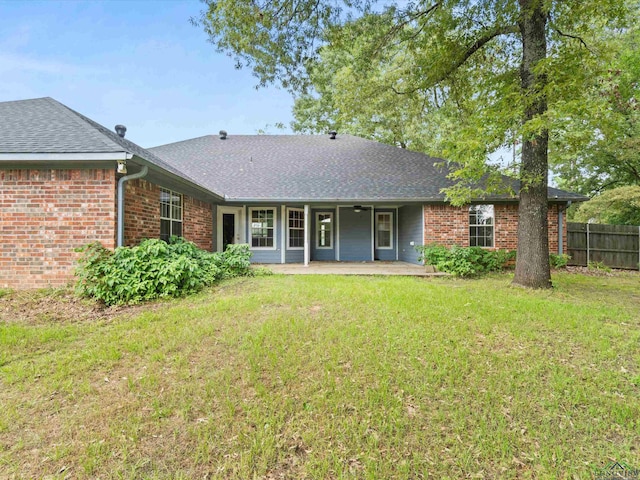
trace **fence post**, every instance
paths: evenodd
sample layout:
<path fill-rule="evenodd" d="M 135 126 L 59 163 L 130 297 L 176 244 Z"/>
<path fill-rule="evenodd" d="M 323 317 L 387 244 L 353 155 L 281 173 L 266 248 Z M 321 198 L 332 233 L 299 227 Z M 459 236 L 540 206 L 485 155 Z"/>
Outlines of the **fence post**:
<path fill-rule="evenodd" d="M 587 223 L 586 226 L 586 265 L 588 268 L 590 261 L 590 234 L 589 223 Z"/>

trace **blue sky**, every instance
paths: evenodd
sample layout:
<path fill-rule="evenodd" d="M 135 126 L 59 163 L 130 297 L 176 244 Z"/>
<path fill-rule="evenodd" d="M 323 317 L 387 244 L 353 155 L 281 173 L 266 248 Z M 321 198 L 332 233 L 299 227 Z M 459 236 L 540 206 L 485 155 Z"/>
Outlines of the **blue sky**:
<path fill-rule="evenodd" d="M 205 6 L 197 0 L 156 0 L 60 1 L 0 0 L 0 101 L 50 96 L 111 129 L 120 122 L 128 127 L 127 137 L 144 148 L 228 130 L 229 134 L 256 134 L 260 129 L 272 133 L 284 133 L 273 126 L 279 121 L 289 126 L 293 101 L 289 93 L 272 86 L 255 90 L 257 82 L 248 69 L 236 70 L 232 59 L 216 51 L 203 31 L 189 23 L 189 18 L 197 15 Z"/>

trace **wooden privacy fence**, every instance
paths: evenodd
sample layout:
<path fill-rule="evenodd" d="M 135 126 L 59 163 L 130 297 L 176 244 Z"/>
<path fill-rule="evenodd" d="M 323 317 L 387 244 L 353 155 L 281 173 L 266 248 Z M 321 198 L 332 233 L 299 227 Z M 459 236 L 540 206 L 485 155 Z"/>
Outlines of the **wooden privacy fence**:
<path fill-rule="evenodd" d="M 593 224 L 573 223 L 567 222 L 567 247 L 568 253 L 571 257 L 568 265 L 586 266 L 591 262 L 600 262 L 612 268 L 633 269 L 638 270 L 640 263 L 640 226 Z"/>

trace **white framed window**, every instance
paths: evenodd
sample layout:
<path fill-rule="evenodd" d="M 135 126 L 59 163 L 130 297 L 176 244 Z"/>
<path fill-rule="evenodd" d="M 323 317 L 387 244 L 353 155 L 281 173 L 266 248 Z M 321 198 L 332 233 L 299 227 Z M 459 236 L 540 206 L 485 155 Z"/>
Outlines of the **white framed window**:
<path fill-rule="evenodd" d="M 304 225 L 305 221 L 304 216 L 304 210 L 296 208 L 288 208 L 287 211 L 288 224 L 287 233 L 287 249 L 292 250 L 304 250 Z"/>
<path fill-rule="evenodd" d="M 182 194 L 164 188 L 160 188 L 160 239 L 168 242 L 171 236 L 182 236 L 183 232 L 182 223 L 183 199 Z"/>
<path fill-rule="evenodd" d="M 333 249 L 333 212 L 316 212 L 316 249 Z"/>
<path fill-rule="evenodd" d="M 276 249 L 275 208 L 250 208 L 249 212 L 250 220 L 250 244 L 253 249 Z"/>
<path fill-rule="evenodd" d="M 375 249 L 393 249 L 393 212 L 376 212 L 375 223 L 376 227 L 375 244 Z"/>
<path fill-rule="evenodd" d="M 472 205 L 469 209 L 469 246 L 494 247 L 494 205 L 485 204 L 483 205 Z"/>

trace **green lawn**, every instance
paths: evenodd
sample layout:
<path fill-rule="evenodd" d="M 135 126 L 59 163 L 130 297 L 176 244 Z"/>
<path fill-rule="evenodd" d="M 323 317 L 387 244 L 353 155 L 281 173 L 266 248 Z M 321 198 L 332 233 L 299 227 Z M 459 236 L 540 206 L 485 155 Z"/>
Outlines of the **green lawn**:
<path fill-rule="evenodd" d="M 0 478 L 240 478 L 410 478 L 591 479 L 593 470 L 615 459 L 640 468 L 640 276 L 594 277 L 558 274 L 554 291 L 532 292 L 510 287 L 508 275 L 473 281 L 389 277 L 271 276 L 231 281 L 193 298 L 147 306 L 127 315 L 98 320 L 56 319 L 46 315 L 25 321 L 18 314 L 0 321 Z"/>

